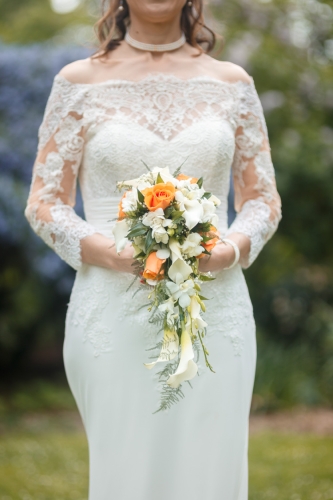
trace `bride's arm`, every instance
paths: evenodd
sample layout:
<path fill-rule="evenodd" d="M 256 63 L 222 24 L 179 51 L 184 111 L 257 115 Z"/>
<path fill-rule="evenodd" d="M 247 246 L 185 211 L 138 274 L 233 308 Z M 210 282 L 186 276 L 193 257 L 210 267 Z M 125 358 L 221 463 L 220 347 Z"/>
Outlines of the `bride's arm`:
<path fill-rule="evenodd" d="M 238 106 L 236 137 L 236 147 L 232 169 L 234 182 L 236 218 L 228 230 L 227 237 L 235 241 L 240 250 L 240 263 L 244 269 L 249 267 L 255 259 L 264 245 L 272 236 L 276 230 L 281 217 L 281 202 L 276 187 L 274 170 L 271 158 L 269 142 L 266 125 L 261 104 L 252 79 L 244 83 Z M 208 259 L 205 265 L 211 270 L 215 270 L 227 267 L 232 263 L 234 256 L 234 251 L 231 246 L 219 245 L 214 248 L 210 265 Z"/>
<path fill-rule="evenodd" d="M 77 177 L 81 162 L 84 143 L 83 110 L 83 95 L 78 87 L 58 76 L 54 82 L 39 132 L 39 141 L 37 157 L 34 166 L 31 186 L 25 214 L 34 231 L 64 260 L 75 269 L 79 269 L 82 262 L 104 267 L 117 269 L 130 272 L 131 259 L 130 250 L 122 252 L 122 257 L 117 255 L 112 240 L 101 234 L 91 225 L 78 216 L 73 209 L 75 204 Z"/>

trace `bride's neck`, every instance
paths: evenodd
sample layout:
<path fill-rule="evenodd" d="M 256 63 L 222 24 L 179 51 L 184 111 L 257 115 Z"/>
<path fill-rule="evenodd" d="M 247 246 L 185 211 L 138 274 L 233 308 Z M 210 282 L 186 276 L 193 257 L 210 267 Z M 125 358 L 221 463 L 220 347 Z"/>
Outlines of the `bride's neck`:
<path fill-rule="evenodd" d="M 152 23 L 136 18 L 132 18 L 130 26 L 128 30 L 131 37 L 140 42 L 157 45 L 171 43 L 177 41 L 181 36 L 180 19 L 178 17 L 166 23 Z"/>

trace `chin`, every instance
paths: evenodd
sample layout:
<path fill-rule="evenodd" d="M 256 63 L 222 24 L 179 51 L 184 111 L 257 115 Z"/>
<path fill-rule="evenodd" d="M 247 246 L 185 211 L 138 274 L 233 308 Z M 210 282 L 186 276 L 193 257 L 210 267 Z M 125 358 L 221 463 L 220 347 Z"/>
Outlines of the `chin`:
<path fill-rule="evenodd" d="M 186 0 L 127 0 L 130 10 L 139 17 L 147 19 L 146 20 L 158 22 L 164 22 L 178 15 L 186 3 Z"/>

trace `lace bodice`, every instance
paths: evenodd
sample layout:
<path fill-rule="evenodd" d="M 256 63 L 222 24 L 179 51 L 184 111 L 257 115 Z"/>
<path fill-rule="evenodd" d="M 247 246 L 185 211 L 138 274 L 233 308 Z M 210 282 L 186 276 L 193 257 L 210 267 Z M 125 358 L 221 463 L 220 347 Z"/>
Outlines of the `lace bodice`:
<path fill-rule="evenodd" d="M 149 166 L 169 166 L 172 171 L 184 162 L 183 171 L 189 176 L 204 177 L 205 187 L 221 199 L 219 210 L 220 228 L 221 234 L 242 233 L 251 239 L 250 253 L 242 263 L 243 267 L 249 267 L 265 243 L 276 230 L 281 214 L 263 111 L 253 82 L 225 82 L 209 77 L 197 77 L 186 80 L 167 74 L 150 74 L 141 81 L 111 80 L 95 84 L 73 84 L 58 74 L 55 79 L 39 132 L 39 144 L 28 203 L 25 213 L 33 229 L 69 264 L 77 270 L 81 264 L 81 247 L 86 237 L 99 233 L 109 236 L 120 196 L 115 193 L 116 181 L 137 177 L 145 171 L 144 162 Z M 236 218 L 231 227 L 227 228 L 227 200 L 231 170 L 234 177 Z M 81 219 L 74 211 L 77 178 L 82 191 L 86 220 Z"/>

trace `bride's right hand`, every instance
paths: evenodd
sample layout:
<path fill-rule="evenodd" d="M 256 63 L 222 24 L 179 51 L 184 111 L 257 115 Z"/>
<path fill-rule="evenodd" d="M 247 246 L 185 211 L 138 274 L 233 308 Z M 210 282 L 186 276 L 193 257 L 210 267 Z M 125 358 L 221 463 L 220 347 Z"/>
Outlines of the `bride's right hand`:
<path fill-rule="evenodd" d="M 134 249 L 131 243 L 128 243 L 125 248 L 121 251 L 119 255 L 117 254 L 115 244 L 111 248 L 111 267 L 115 270 L 121 272 L 132 273 L 133 275 L 135 267 L 132 264 L 136 261 L 133 259 Z"/>

